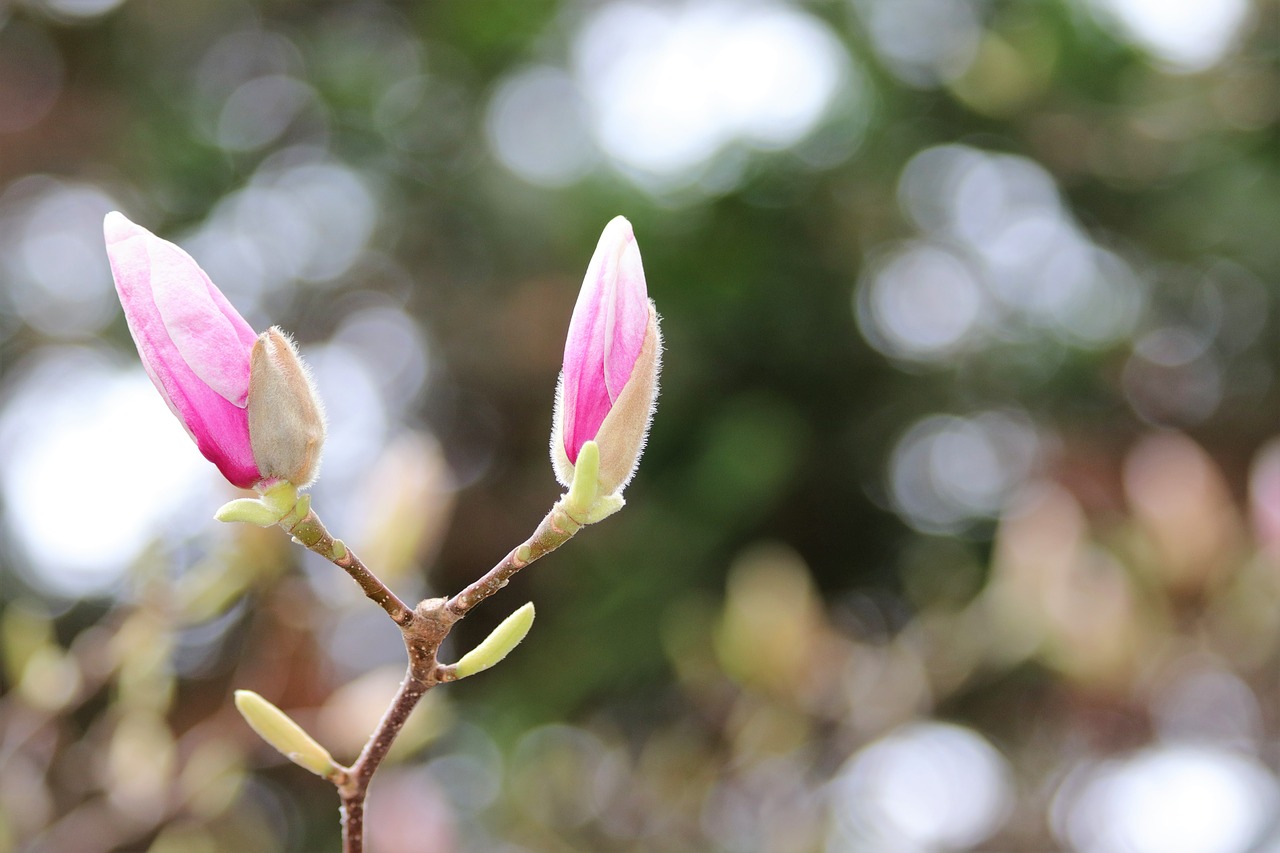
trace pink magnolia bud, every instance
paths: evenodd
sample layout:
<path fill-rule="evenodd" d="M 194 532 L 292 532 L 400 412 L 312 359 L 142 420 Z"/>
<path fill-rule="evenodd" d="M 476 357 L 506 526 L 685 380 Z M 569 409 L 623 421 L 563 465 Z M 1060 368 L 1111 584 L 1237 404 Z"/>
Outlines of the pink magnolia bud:
<path fill-rule="evenodd" d="M 633 475 L 644 448 L 658 390 L 661 342 L 656 310 L 649 299 L 640 254 L 630 223 L 619 215 L 606 226 L 591 261 L 571 319 L 558 389 L 550 453 L 560 482 L 567 486 L 572 482 L 574 467 L 583 444 L 594 439 L 600 450 L 599 495 L 619 494 Z"/>
<path fill-rule="evenodd" d="M 107 251 L 121 304 L 144 367 L 167 404 L 182 423 L 203 455 L 215 464 L 228 481 L 241 488 L 250 488 L 262 479 L 250 442 L 247 407 L 252 348 L 259 337 L 187 253 L 114 212 L 105 217 L 104 229 Z"/>
<path fill-rule="evenodd" d="M 161 395 L 205 455 L 231 483 L 244 489 L 282 479 L 301 487 L 315 479 L 325 434 L 322 408 L 308 372 L 291 340 L 275 326 L 258 336 L 188 254 L 113 211 L 103 221 L 107 250 L 118 293 L 142 362 Z"/>

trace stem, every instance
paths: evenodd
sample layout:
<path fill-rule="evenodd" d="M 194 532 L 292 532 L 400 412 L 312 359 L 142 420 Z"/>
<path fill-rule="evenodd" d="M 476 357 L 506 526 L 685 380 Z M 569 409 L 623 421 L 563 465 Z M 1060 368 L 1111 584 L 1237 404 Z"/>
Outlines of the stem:
<path fill-rule="evenodd" d="M 436 655 L 452 628 L 471 609 L 506 585 L 516 572 L 563 544 L 585 526 L 565 509 L 564 500 L 558 501 L 529 538 L 479 579 L 450 599 L 439 598 L 424 600 L 412 609 L 374 575 L 342 541 L 331 536 L 305 498 L 279 523 L 297 541 L 345 570 L 359 585 L 367 597 L 379 605 L 400 628 L 409 659 L 406 675 L 381 721 L 352 765 L 345 767 L 333 778 L 342 803 L 343 853 L 364 853 L 365 803 L 370 782 L 418 703 L 432 686 L 457 679 L 455 665 L 440 665 Z"/>
<path fill-rule="evenodd" d="M 337 785 L 342 804 L 343 853 L 363 853 L 364 806 L 369 785 L 375 772 L 386 756 L 414 709 L 428 690 L 443 681 L 452 680 L 452 673 L 436 661 L 438 649 L 458 618 L 447 610 L 445 598 L 424 600 L 410 615 L 410 620 L 402 629 L 409 662 L 406 674 L 393 700 L 355 762 L 344 772 Z"/>
<path fill-rule="evenodd" d="M 448 610 L 458 618 L 465 616 L 475 606 L 504 587 L 519 570 L 562 545 L 583 527 L 583 523 L 573 518 L 564 508 L 562 500 L 556 504 L 543 520 L 530 538 L 514 549 L 500 562 L 479 579 L 468 586 L 450 599 L 447 606 Z"/>
<path fill-rule="evenodd" d="M 281 525 L 303 545 L 324 557 L 343 569 L 356 581 L 366 596 L 377 604 L 403 629 L 413 618 L 413 611 L 351 552 L 342 541 L 331 536 L 314 511 L 308 508 L 305 516 L 295 521 L 291 515 L 281 521 Z"/>
<path fill-rule="evenodd" d="M 423 683 L 412 677 L 412 665 L 394 699 L 356 761 L 348 770 L 338 789 L 342 805 L 343 853 L 361 853 L 363 845 L 364 808 L 368 787 L 374 773 L 388 753 L 396 737 L 421 699 L 432 685 Z"/>

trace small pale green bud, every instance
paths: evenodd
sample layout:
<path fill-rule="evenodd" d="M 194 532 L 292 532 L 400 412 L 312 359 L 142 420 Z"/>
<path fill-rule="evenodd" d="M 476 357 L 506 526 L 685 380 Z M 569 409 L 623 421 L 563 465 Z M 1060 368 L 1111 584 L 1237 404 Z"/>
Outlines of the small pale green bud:
<path fill-rule="evenodd" d="M 250 440 L 254 459 L 263 477 L 282 479 L 300 487 L 310 484 L 317 476 L 326 431 L 322 407 L 311 377 L 292 340 L 277 327 L 272 327 L 259 336 L 252 349 L 247 404 Z"/>
<path fill-rule="evenodd" d="M 258 499 L 252 498 L 241 498 L 229 502 L 220 507 L 215 513 L 215 519 L 222 522 L 238 522 L 247 523 L 262 527 L 270 527 L 279 522 L 283 514 Z"/>
<path fill-rule="evenodd" d="M 626 504 L 621 491 L 603 492 L 600 487 L 600 450 L 596 441 L 586 441 L 580 450 L 577 464 L 573 466 L 570 487 L 563 500 L 563 508 L 571 518 L 583 525 L 596 523 L 619 511 Z"/>
<path fill-rule="evenodd" d="M 584 520 L 596 500 L 599 488 L 597 479 L 600 459 L 598 445 L 593 441 L 587 441 L 581 447 L 568 492 L 565 498 L 565 510 L 576 520 Z"/>
<path fill-rule="evenodd" d="M 497 664 L 511 652 L 528 634 L 534 619 L 535 612 L 533 603 L 527 603 L 509 616 L 482 642 L 455 664 L 456 674 L 459 679 L 481 672 Z"/>
<path fill-rule="evenodd" d="M 626 502 L 620 492 L 614 494 L 598 497 L 589 509 L 585 518 L 585 524 L 593 524 L 598 522 L 622 509 Z"/>
<path fill-rule="evenodd" d="M 288 530 L 302 520 L 310 513 L 311 505 L 311 495 L 307 494 L 302 494 L 298 499 L 292 510 L 282 519 L 282 523 Z"/>
<path fill-rule="evenodd" d="M 281 481 L 268 488 L 262 493 L 261 500 L 264 504 L 279 512 L 281 518 L 294 509 L 298 502 L 298 488 L 294 483 L 287 481 Z"/>
<path fill-rule="evenodd" d="M 328 752 L 283 711 L 252 690 L 236 690 L 234 700 L 237 708 L 251 728 L 270 745 L 291 761 L 321 777 L 332 778 L 340 769 Z"/>

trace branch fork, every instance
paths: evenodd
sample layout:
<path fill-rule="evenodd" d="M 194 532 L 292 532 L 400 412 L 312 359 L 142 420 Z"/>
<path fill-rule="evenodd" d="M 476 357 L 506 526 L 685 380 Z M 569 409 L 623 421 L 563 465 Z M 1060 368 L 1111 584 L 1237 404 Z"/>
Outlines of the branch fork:
<path fill-rule="evenodd" d="M 597 482 L 598 452 L 593 441 L 586 443 L 580 456 L 571 487 L 539 524 L 534 533 L 485 574 L 452 597 L 426 599 L 411 607 L 384 584 L 342 540 L 331 535 L 310 504 L 310 498 L 285 481 L 268 484 L 258 498 L 243 498 L 224 505 L 215 516 L 221 521 L 241 521 L 262 526 L 278 525 L 297 542 L 343 569 L 400 630 L 408 658 L 406 675 L 379 724 L 352 765 L 340 765 L 285 714 L 261 697 L 242 690 L 237 695 L 237 706 L 260 735 L 290 759 L 334 783 L 341 800 L 344 853 L 363 852 L 365 800 L 372 778 L 422 697 L 436 685 L 478 673 L 500 661 L 526 636 L 535 614 L 531 603 L 515 611 L 479 646 L 455 664 L 442 664 L 438 652 L 454 626 L 481 602 L 505 586 L 518 571 L 564 544 L 586 525 L 615 512 L 623 504 L 619 494 L 600 499 Z"/>

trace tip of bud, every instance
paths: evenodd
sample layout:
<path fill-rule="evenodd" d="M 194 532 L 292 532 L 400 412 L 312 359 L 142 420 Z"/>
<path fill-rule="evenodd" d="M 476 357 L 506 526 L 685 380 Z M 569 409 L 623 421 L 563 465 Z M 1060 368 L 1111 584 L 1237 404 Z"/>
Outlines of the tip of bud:
<path fill-rule="evenodd" d="M 608 222 L 602 233 L 601 243 L 631 241 L 635 240 L 633 226 L 625 216 L 617 215 Z"/>
<path fill-rule="evenodd" d="M 106 214 L 103 224 L 104 237 L 107 244 L 113 244 L 127 239 L 137 234 L 142 229 L 118 211 L 113 211 Z"/>

